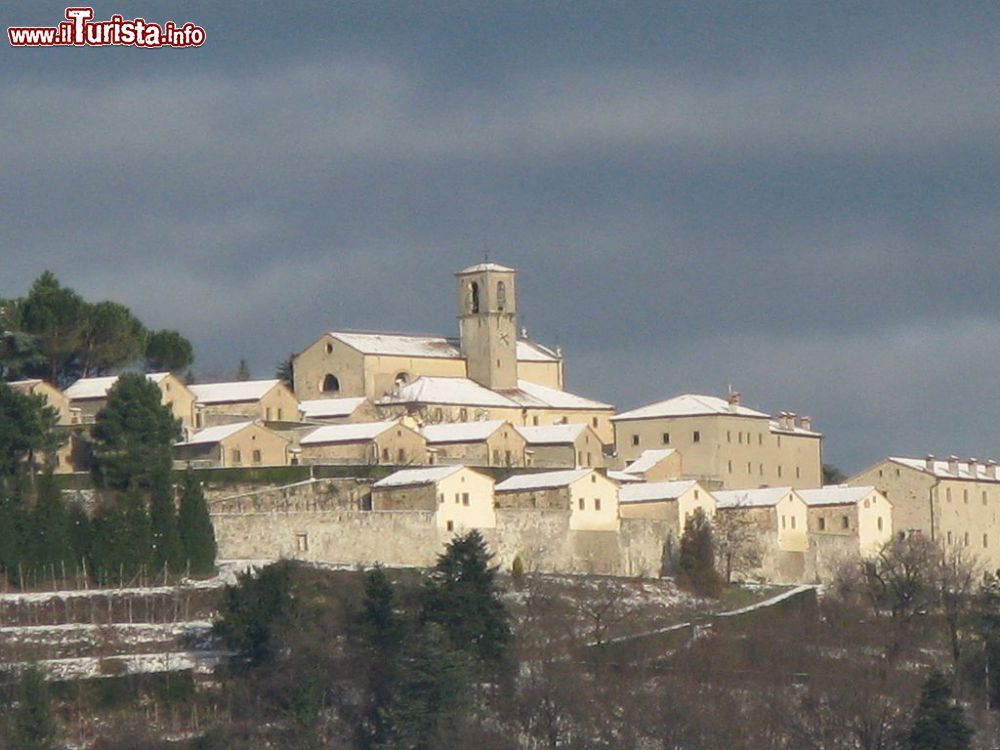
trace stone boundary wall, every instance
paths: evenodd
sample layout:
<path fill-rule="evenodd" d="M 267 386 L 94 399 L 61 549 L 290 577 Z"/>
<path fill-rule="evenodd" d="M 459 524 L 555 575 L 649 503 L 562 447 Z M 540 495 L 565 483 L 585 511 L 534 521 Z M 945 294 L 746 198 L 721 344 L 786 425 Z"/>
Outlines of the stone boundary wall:
<path fill-rule="evenodd" d="M 221 558 L 275 559 L 290 558 L 351 565 L 432 566 L 454 533 L 438 529 L 434 510 L 361 510 L 370 506 L 370 479 L 311 479 L 290 485 L 221 496 L 214 493 L 209 503 Z M 501 568 L 508 571 L 518 556 L 528 572 L 607 575 L 629 577 L 657 577 L 670 568 L 669 553 L 676 555 L 680 545 L 668 521 L 660 519 L 622 519 L 619 531 L 571 531 L 569 510 L 556 509 L 497 508 L 496 528 L 480 530 Z M 788 552 L 777 549 L 777 533 L 762 534 L 765 555 L 761 566 L 751 577 L 790 583 L 828 581 L 838 566 L 851 556 L 850 537 L 812 538 L 808 552 Z"/>

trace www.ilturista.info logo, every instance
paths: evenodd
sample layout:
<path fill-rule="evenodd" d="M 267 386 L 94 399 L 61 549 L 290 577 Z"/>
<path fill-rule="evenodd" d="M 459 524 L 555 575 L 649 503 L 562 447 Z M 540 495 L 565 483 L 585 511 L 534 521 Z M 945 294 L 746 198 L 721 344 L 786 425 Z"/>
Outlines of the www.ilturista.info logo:
<path fill-rule="evenodd" d="M 93 7 L 68 7 L 65 11 L 66 21 L 50 27 L 7 27 L 8 36 L 11 46 L 106 46 L 115 45 L 156 48 L 201 46 L 206 41 L 205 29 L 190 22 L 179 25 L 169 21 L 162 24 L 148 22 L 142 18 L 126 19 L 119 15 L 112 15 L 108 21 L 95 22 Z"/>

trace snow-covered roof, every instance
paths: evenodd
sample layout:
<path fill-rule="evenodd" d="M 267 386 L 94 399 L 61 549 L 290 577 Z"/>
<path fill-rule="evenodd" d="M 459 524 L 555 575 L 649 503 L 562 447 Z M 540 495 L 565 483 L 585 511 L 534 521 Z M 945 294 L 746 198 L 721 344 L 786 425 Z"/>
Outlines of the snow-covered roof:
<path fill-rule="evenodd" d="M 541 344 L 525 339 L 518 339 L 516 346 L 516 355 L 518 361 L 529 362 L 558 362 L 562 357 L 556 352 Z"/>
<path fill-rule="evenodd" d="M 579 423 L 572 424 L 561 424 L 541 426 L 516 426 L 517 431 L 522 435 L 528 444 L 537 445 L 574 443 L 581 433 L 587 429 L 587 425 Z"/>
<path fill-rule="evenodd" d="M 450 443 L 473 442 L 485 440 L 505 424 L 505 420 L 492 420 L 488 421 L 447 423 L 427 425 L 422 428 L 421 432 L 429 444 L 438 443 Z"/>
<path fill-rule="evenodd" d="M 916 459 L 897 457 L 890 457 L 889 461 L 930 474 L 938 478 L 947 479 L 966 479 L 984 482 L 1000 482 L 1000 478 L 994 477 L 987 473 L 986 464 L 977 462 L 975 466 L 975 471 L 971 471 L 969 462 L 956 461 L 956 471 L 951 471 L 948 460 L 932 460 L 932 468 L 928 470 L 925 459 Z"/>
<path fill-rule="evenodd" d="M 526 491 L 540 489 L 564 487 L 582 478 L 593 470 L 585 469 L 562 470 L 530 474 L 525 474 L 512 476 L 495 486 L 495 492 L 520 491 Z"/>
<path fill-rule="evenodd" d="M 642 474 L 654 467 L 661 461 L 668 457 L 676 452 L 674 449 L 648 449 L 643 451 L 637 459 L 623 469 L 623 473 L 635 475 Z"/>
<path fill-rule="evenodd" d="M 371 440 L 389 429 L 400 425 L 396 420 L 321 426 L 301 438 L 300 445 L 355 442 Z"/>
<path fill-rule="evenodd" d="M 517 408 L 515 404 L 503 396 L 467 378 L 430 376 L 422 376 L 378 400 L 379 404 L 415 403 Z"/>
<path fill-rule="evenodd" d="M 185 441 L 178 442 L 176 445 L 182 446 L 187 445 L 212 444 L 217 443 L 230 436 L 254 424 L 253 420 L 235 423 L 210 427 L 199 431 Z"/>
<path fill-rule="evenodd" d="M 366 332 L 331 331 L 329 335 L 364 354 L 372 355 L 456 359 L 461 358 L 461 353 L 456 342 L 442 337 L 418 335 Z"/>
<path fill-rule="evenodd" d="M 718 508 L 753 507 L 772 507 L 785 497 L 793 488 L 787 487 L 770 487 L 764 488 L 718 491 L 713 492 Z"/>
<path fill-rule="evenodd" d="M 789 427 L 783 427 L 779 420 L 771 420 L 769 423 L 770 432 L 777 433 L 818 437 L 822 437 L 822 433 L 812 430 L 808 430 L 796 424 Z"/>
<path fill-rule="evenodd" d="M 616 415 L 611 420 L 617 421 L 652 418 L 715 415 L 732 415 L 757 418 L 769 418 L 769 415 L 740 405 L 730 404 L 727 400 L 712 396 L 693 394 L 685 394 Z"/>
<path fill-rule="evenodd" d="M 552 388 L 528 381 L 519 378 L 517 389 L 502 389 L 498 391 L 522 408 L 547 408 L 581 410 L 607 410 L 614 409 L 612 405 L 593 400 L 565 391 Z"/>
<path fill-rule="evenodd" d="M 623 503 L 631 502 L 633 503 L 675 500 L 695 486 L 697 482 L 693 480 L 674 481 L 628 484 L 621 487 L 619 491 L 619 500 Z"/>
<path fill-rule="evenodd" d="M 465 467 L 458 465 L 441 466 L 425 468 L 399 470 L 376 482 L 372 486 L 377 489 L 382 488 L 434 484 L 460 471 Z"/>
<path fill-rule="evenodd" d="M 350 397 L 348 398 L 331 398 L 300 401 L 299 406 L 304 418 L 325 418 L 348 417 L 366 401 L 365 397 Z"/>
<path fill-rule="evenodd" d="M 873 492 L 875 488 L 871 486 L 828 485 L 817 489 L 801 489 L 796 491 L 808 506 L 851 505 L 858 503 Z"/>
<path fill-rule="evenodd" d="M 331 331 L 328 335 L 364 354 L 371 355 L 448 359 L 462 359 L 459 340 L 437 336 L 371 332 Z M 558 361 L 560 357 L 553 351 L 538 343 L 522 339 L 516 342 L 516 356 L 519 361 L 550 362 Z"/>
<path fill-rule="evenodd" d="M 483 272 L 485 271 L 508 272 L 514 272 L 516 270 L 502 265 L 490 262 L 485 262 L 462 269 L 454 275 L 460 275 Z"/>
<path fill-rule="evenodd" d="M 194 394 L 198 403 L 208 404 L 257 401 L 283 381 L 276 379 L 254 380 L 204 384 L 188 386 Z"/>
<path fill-rule="evenodd" d="M 644 481 L 642 477 L 635 475 L 626 473 L 622 471 L 610 470 L 606 473 L 608 477 L 622 484 L 629 483 L 643 483 Z"/>
<path fill-rule="evenodd" d="M 65 395 L 71 400 L 81 400 L 105 398 L 108 392 L 118 380 L 119 375 L 88 378 L 80 378 L 65 390 Z M 171 373 L 165 372 L 146 374 L 146 378 L 152 382 L 158 384 Z"/>

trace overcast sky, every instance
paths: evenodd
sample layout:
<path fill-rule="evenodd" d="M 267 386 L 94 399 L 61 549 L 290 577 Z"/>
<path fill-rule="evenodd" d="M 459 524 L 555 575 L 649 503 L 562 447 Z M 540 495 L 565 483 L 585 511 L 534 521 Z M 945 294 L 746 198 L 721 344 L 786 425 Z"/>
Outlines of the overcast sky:
<path fill-rule="evenodd" d="M 628 408 L 687 392 L 723 394 L 731 383 L 751 407 L 808 414 L 826 435 L 825 459 L 853 472 L 889 455 L 1000 457 L 1000 4 L 983 3 L 529 2 L 123 2 L 96 2 L 95 16 L 198 23 L 208 34 L 202 49 L 12 48 L 4 41 L 0 61 L 0 297 L 21 295 L 46 267 L 89 299 L 121 300 L 151 327 L 177 328 L 195 342 L 198 376 L 232 377 L 242 356 L 258 376 L 270 378 L 278 361 L 333 327 L 457 334 L 454 271 L 484 257 L 519 268 L 519 308 L 532 338 L 564 348 L 568 389 Z M 1 25 L 55 25 L 66 4 L 33 0 L 0 6 Z"/>

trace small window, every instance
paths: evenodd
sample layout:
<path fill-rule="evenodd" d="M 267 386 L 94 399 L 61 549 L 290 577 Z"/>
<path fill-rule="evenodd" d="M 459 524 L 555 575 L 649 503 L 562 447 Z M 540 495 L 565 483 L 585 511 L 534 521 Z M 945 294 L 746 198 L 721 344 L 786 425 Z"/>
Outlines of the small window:
<path fill-rule="evenodd" d="M 636 434 L 632 435 L 632 445 L 637 447 L 640 443 L 640 436 Z"/>
<path fill-rule="evenodd" d="M 594 503 L 594 507 L 595 511 L 600 511 L 601 509 L 601 502 L 600 498 L 595 498 Z"/>
<path fill-rule="evenodd" d="M 963 489 L 963 500 L 965 504 L 968 504 L 969 500 L 969 494 L 967 489 Z"/>
<path fill-rule="evenodd" d="M 201 411 L 195 413 L 195 427 L 199 429 L 202 427 L 203 417 Z"/>
<path fill-rule="evenodd" d="M 988 534 L 984 533 L 982 539 L 982 544 L 983 548 L 987 548 L 988 546 Z"/>
<path fill-rule="evenodd" d="M 460 499 L 461 497 L 460 493 L 455 493 L 454 501 L 456 505 L 460 503 Z"/>
<path fill-rule="evenodd" d="M 752 474 L 752 462 L 748 462 L 747 465 L 747 469 L 748 475 L 751 474 Z"/>
<path fill-rule="evenodd" d="M 446 524 L 446 528 L 448 532 L 454 531 L 454 521 L 452 520 L 448 520 Z"/>
<path fill-rule="evenodd" d="M 880 531 L 884 530 L 883 529 L 883 519 L 882 517 L 878 517 L 877 522 L 877 529 Z"/>
<path fill-rule="evenodd" d="M 778 465 L 777 470 L 777 475 L 780 479 L 782 476 L 782 469 L 781 465 Z"/>
<path fill-rule="evenodd" d="M 387 462 L 389 461 L 389 456 L 390 456 L 388 448 L 383 448 L 382 451 L 382 459 Z"/>
<path fill-rule="evenodd" d="M 901 469 L 897 468 L 895 469 L 895 473 L 897 477 L 900 476 L 900 470 Z"/>
<path fill-rule="evenodd" d="M 253 463 L 258 465 L 262 463 L 262 457 L 261 450 L 255 448 L 252 452 L 252 459 Z"/>
<path fill-rule="evenodd" d="M 339 392 L 340 388 L 339 379 L 333 374 L 326 374 L 322 384 L 322 391 L 326 393 L 334 393 Z"/>
<path fill-rule="evenodd" d="M 272 412 L 270 407 L 266 407 L 265 410 L 265 421 L 271 421 L 272 416 Z"/>
<path fill-rule="evenodd" d="M 693 442 L 695 443 L 699 443 L 700 441 L 700 431 L 694 431 L 693 434 Z"/>
<path fill-rule="evenodd" d="M 695 499 L 699 499 L 699 491 L 700 490 L 696 489 L 694 491 L 694 497 Z"/>
<path fill-rule="evenodd" d="M 591 481 L 592 483 L 596 483 L 597 479 L 596 478 L 596 474 L 591 473 Z"/>
<path fill-rule="evenodd" d="M 727 443 L 731 443 L 731 431 L 727 431 L 726 435 L 727 437 Z"/>
<path fill-rule="evenodd" d="M 512 463 L 512 454 L 510 450 L 505 450 L 505 464 L 509 467 Z"/>
<path fill-rule="evenodd" d="M 539 418 L 536 414 L 534 417 L 533 415 L 532 422 L 533 426 L 538 426 L 539 424 Z"/>
<path fill-rule="evenodd" d="M 241 453 L 239 449 L 232 449 L 231 454 L 231 462 L 235 465 L 241 464 Z"/>
<path fill-rule="evenodd" d="M 953 536 L 951 531 L 948 531 L 946 536 L 947 544 L 950 545 L 953 543 Z"/>
<path fill-rule="evenodd" d="M 666 432 L 662 434 L 662 443 L 667 446 L 670 442 L 670 434 Z"/>
<path fill-rule="evenodd" d="M 498 465 L 500 462 L 500 449 L 493 449 L 492 454 L 493 465 Z"/>
<path fill-rule="evenodd" d="M 728 473 L 732 473 L 732 462 L 730 459 L 727 463 L 727 469 Z"/>
<path fill-rule="evenodd" d="M 405 450 L 401 448 L 399 449 L 398 450 L 398 455 L 397 453 L 399 463 L 405 463 Z"/>
<path fill-rule="evenodd" d="M 786 516 L 782 514 L 781 519 L 781 523 L 782 529 L 786 529 Z"/>
<path fill-rule="evenodd" d="M 460 415 L 460 421 L 464 421 L 463 422 L 468 420 L 468 412 L 466 408 L 461 408 L 459 413 Z"/>
<path fill-rule="evenodd" d="M 506 287 L 504 281 L 497 281 L 497 310 L 500 312 L 504 312 L 506 308 Z"/>
<path fill-rule="evenodd" d="M 762 434 L 758 434 L 758 445 L 762 445 L 763 440 L 763 436 Z"/>
<path fill-rule="evenodd" d="M 818 519 L 818 527 L 819 531 L 825 531 L 826 527 L 826 520 L 823 516 Z"/>
<path fill-rule="evenodd" d="M 844 517 L 843 515 L 841 521 L 842 529 L 850 529 L 850 524 L 849 517 L 845 515 Z"/>
<path fill-rule="evenodd" d="M 444 493 L 439 493 L 438 500 L 439 498 L 439 504 L 443 504 L 445 501 L 445 497 Z"/>
<path fill-rule="evenodd" d="M 325 347 L 327 355 L 328 354 L 332 354 L 334 348 L 333 344 L 328 342 Z"/>
<path fill-rule="evenodd" d="M 791 515 L 790 520 L 791 524 L 791 528 L 794 530 L 796 527 L 796 517 Z"/>
<path fill-rule="evenodd" d="M 947 502 L 951 502 L 951 488 L 946 488 L 946 500 Z"/>
<path fill-rule="evenodd" d="M 743 434 L 741 430 L 739 433 L 738 431 L 738 443 L 741 444 L 743 443 Z"/>
<path fill-rule="evenodd" d="M 796 477 L 797 479 L 801 477 L 800 471 L 800 467 L 796 467 Z"/>
<path fill-rule="evenodd" d="M 479 291 L 479 285 L 475 282 L 471 282 L 470 287 L 469 304 L 471 313 L 478 313 L 480 308 Z"/>
<path fill-rule="evenodd" d="M 985 491 L 982 491 L 982 503 L 985 507 L 987 504 L 987 491 L 983 490 Z"/>
<path fill-rule="evenodd" d="M 577 451 L 577 466 L 582 466 L 583 464 L 583 452 L 581 451 Z"/>
<path fill-rule="evenodd" d="M 279 407 L 277 410 L 277 420 L 280 420 L 279 421 L 283 419 L 283 409 Z"/>
<path fill-rule="evenodd" d="M 308 545 L 308 537 L 307 533 L 296 533 L 296 550 L 299 552 L 307 552 L 309 548 Z"/>
<path fill-rule="evenodd" d="M 578 503 L 578 507 L 580 511 L 584 510 L 585 506 L 585 502 L 584 498 L 579 498 Z"/>
<path fill-rule="evenodd" d="M 592 421 L 592 426 L 596 429 L 598 426 L 598 418 L 593 416 Z"/>
<path fill-rule="evenodd" d="M 762 476 L 764 475 L 764 466 L 761 462 L 761 464 L 759 464 L 759 475 Z"/>
<path fill-rule="evenodd" d="M 965 532 L 964 535 L 964 546 L 968 547 L 970 544 L 970 536 L 969 532 Z"/>
<path fill-rule="evenodd" d="M 469 493 L 462 493 L 462 502 L 463 506 L 469 506 L 470 504 L 470 497 Z"/>

